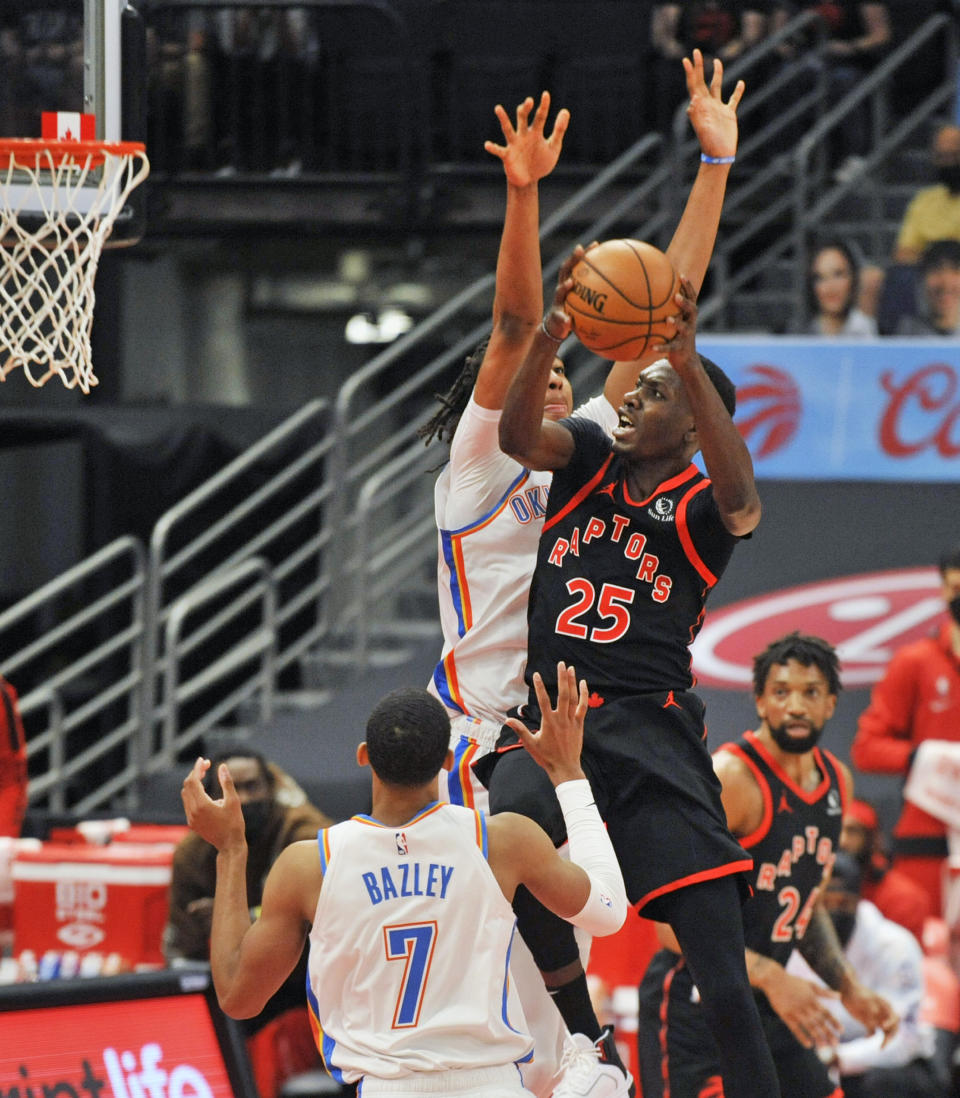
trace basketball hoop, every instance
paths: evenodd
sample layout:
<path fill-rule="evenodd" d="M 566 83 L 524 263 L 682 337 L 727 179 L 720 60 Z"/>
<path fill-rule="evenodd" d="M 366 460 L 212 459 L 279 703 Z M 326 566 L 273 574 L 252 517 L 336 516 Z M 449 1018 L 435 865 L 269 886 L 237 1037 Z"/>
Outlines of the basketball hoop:
<path fill-rule="evenodd" d="M 20 366 L 32 385 L 40 387 L 57 374 L 68 389 L 78 386 L 85 394 L 98 382 L 93 372 L 90 340 L 94 303 L 94 279 L 103 247 L 132 190 L 149 174 L 149 163 L 142 143 L 122 142 L 0 139 L 0 381 Z"/>

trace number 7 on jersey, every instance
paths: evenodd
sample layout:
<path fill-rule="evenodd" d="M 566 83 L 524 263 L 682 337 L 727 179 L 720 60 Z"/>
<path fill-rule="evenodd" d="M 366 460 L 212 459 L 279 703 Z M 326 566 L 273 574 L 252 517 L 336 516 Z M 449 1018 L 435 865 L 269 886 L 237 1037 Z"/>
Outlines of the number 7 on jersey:
<path fill-rule="evenodd" d="M 392 1028 L 408 1028 L 417 1026 L 437 936 L 437 925 L 436 920 L 422 923 L 383 926 L 386 959 L 390 961 L 406 961 L 393 1021 Z"/>

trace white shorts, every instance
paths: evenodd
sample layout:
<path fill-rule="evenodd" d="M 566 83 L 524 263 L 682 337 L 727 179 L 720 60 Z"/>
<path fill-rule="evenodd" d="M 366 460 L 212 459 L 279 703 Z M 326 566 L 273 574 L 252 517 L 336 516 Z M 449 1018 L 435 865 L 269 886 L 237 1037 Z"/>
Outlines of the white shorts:
<path fill-rule="evenodd" d="M 367 1075 L 362 1078 L 357 1089 L 358 1098 L 379 1098 L 384 1095 L 393 1098 L 419 1098 L 423 1095 L 463 1095 L 472 1098 L 505 1098 L 512 1095 L 529 1097 L 530 1092 L 524 1089 L 517 1066 L 512 1064 L 494 1067 L 440 1071 L 421 1072 L 396 1079 L 383 1079 Z"/>
<path fill-rule="evenodd" d="M 454 753 L 454 768 L 450 771 L 440 770 L 440 800 L 485 812 L 489 812 L 489 797 L 487 789 L 474 776 L 471 767 L 474 762 L 494 749 L 502 724 L 461 714 L 451 717 L 451 730 L 450 747 Z"/>

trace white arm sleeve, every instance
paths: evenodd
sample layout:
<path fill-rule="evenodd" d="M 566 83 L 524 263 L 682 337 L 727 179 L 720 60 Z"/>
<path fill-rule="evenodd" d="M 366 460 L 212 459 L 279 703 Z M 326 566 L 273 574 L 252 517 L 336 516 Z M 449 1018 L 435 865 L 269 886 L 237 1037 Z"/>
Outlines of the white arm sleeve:
<path fill-rule="evenodd" d="M 596 936 L 605 936 L 617 932 L 625 921 L 628 905 L 623 878 L 611 843 L 597 808 L 589 782 L 585 779 L 561 783 L 556 788 L 568 835 L 570 860 L 582 868 L 589 877 L 591 889 L 585 906 L 568 921 Z"/>

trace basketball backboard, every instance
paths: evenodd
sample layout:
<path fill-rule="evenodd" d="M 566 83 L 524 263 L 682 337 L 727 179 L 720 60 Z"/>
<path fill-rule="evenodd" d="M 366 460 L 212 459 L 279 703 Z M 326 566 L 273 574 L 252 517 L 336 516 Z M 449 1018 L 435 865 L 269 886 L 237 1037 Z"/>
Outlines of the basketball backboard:
<path fill-rule="evenodd" d="M 143 22 L 130 0 L 4 0 L 0 10 L 0 50 L 5 76 L 0 92 L 0 137 L 39 138 L 42 131 L 41 115 L 45 112 L 73 112 L 94 116 L 94 139 L 101 141 L 143 141 L 143 96 L 145 61 Z M 131 208 L 119 217 L 114 229 L 114 244 L 131 239 L 130 222 L 141 220 L 141 211 L 135 211 L 132 203 L 143 200 L 142 194 L 131 198 Z M 47 197 L 33 188 L 23 187 L 21 213 L 27 218 L 39 212 L 37 206 Z M 89 181 L 90 191 L 95 190 L 100 174 L 93 172 Z M 78 207 L 85 208 L 82 195 Z"/>

